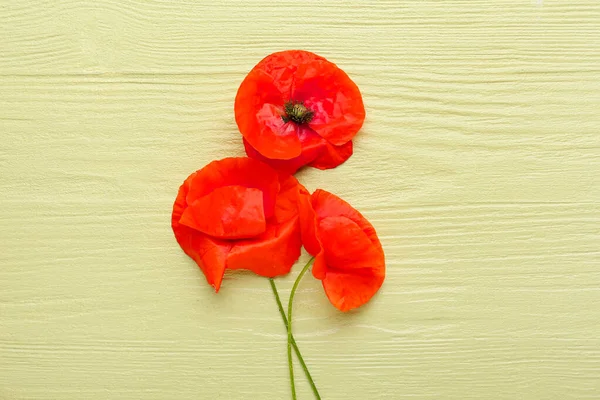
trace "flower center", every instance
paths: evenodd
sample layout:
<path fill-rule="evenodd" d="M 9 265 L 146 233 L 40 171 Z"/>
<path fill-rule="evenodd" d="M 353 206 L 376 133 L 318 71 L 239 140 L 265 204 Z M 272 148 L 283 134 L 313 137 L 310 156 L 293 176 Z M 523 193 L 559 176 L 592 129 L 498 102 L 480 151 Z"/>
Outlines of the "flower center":
<path fill-rule="evenodd" d="M 284 110 L 285 114 L 282 117 L 283 121 L 287 123 L 287 122 L 291 121 L 298 124 L 303 124 L 308 123 L 312 120 L 314 116 L 314 112 L 306 107 L 302 102 L 292 101 L 287 101 L 284 106 Z"/>

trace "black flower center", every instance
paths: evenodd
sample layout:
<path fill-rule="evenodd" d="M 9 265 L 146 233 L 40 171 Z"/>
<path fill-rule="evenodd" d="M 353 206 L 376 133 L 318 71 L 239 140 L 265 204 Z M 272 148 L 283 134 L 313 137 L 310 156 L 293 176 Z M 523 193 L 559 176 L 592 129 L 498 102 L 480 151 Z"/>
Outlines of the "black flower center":
<path fill-rule="evenodd" d="M 287 101 L 284 106 L 284 115 L 282 115 L 283 122 L 287 122 L 291 121 L 298 124 L 303 124 L 308 123 L 312 120 L 314 116 L 314 112 L 306 107 L 302 102 L 292 101 Z"/>

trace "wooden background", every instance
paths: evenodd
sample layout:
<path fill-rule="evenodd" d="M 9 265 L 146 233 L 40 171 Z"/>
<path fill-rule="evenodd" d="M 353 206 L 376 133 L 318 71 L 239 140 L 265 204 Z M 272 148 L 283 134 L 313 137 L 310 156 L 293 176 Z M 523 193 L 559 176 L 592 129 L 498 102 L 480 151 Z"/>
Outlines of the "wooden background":
<path fill-rule="evenodd" d="M 188 174 L 215 158 L 244 154 L 233 116 L 233 101 L 239 83 L 254 64 L 272 51 L 300 48 L 317 52 L 344 68 L 363 90 L 368 118 L 355 143 L 355 156 L 334 171 L 305 170 L 298 175 L 310 190 L 323 187 L 350 201 L 374 223 L 386 250 L 388 277 L 380 293 L 364 310 L 342 315 L 328 303 L 318 282 L 309 277 L 301 284 L 296 303 L 295 334 L 325 399 L 599 399 L 600 387 L 600 4 L 597 0 L 305 1 L 86 0 L 0 1 L 0 399 L 289 399 L 284 330 L 266 280 L 247 273 L 228 274 L 219 295 L 215 295 L 191 260 L 178 248 L 169 226 L 170 210 L 179 185 Z M 286 298 L 298 268 L 277 283 Z M 299 374 L 299 399 L 312 399 L 308 386 Z"/>

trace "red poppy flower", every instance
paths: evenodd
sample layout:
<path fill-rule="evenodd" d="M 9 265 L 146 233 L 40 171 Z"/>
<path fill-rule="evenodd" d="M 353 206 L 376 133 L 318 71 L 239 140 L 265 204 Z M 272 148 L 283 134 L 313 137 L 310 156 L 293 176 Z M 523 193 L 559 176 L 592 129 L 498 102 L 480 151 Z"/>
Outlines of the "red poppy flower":
<path fill-rule="evenodd" d="M 288 273 L 300 254 L 301 242 L 298 208 L 298 192 L 302 187 L 294 177 L 281 175 L 267 165 L 257 160 L 244 158 L 227 158 L 212 162 L 189 176 L 180 188 L 173 207 L 172 226 L 176 238 L 181 247 L 201 268 L 208 282 L 218 291 L 226 268 L 233 269 L 248 269 L 262 276 L 271 277 Z"/>
<path fill-rule="evenodd" d="M 385 277 L 385 263 L 383 250 L 374 228 L 357 210 L 338 197 L 324 190 L 316 190 L 311 196 L 303 189 L 301 199 L 300 215 L 303 245 L 315 258 L 312 270 L 314 277 L 321 280 L 327 296 L 332 304 L 343 312 L 360 306 L 368 302 L 381 286 Z"/>
<path fill-rule="evenodd" d="M 360 92 L 355 83 L 336 65 L 317 55 L 306 51 L 291 50 L 271 54 L 257 64 L 245 78 L 238 90 L 235 102 L 235 118 L 240 131 L 244 138 L 244 144 L 248 155 L 266 162 L 278 169 L 291 173 L 305 165 L 323 169 L 334 168 L 350 157 L 352 153 L 352 139 L 361 127 L 365 117 L 365 111 Z"/>

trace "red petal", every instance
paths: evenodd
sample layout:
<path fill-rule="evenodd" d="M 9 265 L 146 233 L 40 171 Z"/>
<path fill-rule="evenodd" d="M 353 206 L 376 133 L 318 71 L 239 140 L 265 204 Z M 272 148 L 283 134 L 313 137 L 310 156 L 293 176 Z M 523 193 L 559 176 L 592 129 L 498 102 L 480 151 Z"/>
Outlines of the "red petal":
<path fill-rule="evenodd" d="M 177 241 L 185 253 L 194 260 L 204 273 L 208 283 L 212 285 L 217 293 L 220 287 L 226 265 L 226 258 L 231 248 L 231 244 L 225 241 L 210 238 L 200 232 L 187 227 L 179 223 L 183 213 L 187 206 L 186 198 L 190 183 L 194 176 L 192 174 L 183 184 L 180 188 L 173 207 L 172 220 L 172 228 Z"/>
<path fill-rule="evenodd" d="M 226 186 L 241 186 L 259 189 L 263 192 L 263 200 L 265 217 L 268 218 L 273 214 L 276 197 L 279 190 L 279 185 L 277 172 L 267 165 L 257 160 L 245 157 L 235 158 L 232 157 L 214 161 L 192 175 L 188 178 L 193 180 L 190 184 L 190 188 L 187 198 L 187 203 L 192 204 L 198 199 L 210 193 L 215 189 Z"/>
<path fill-rule="evenodd" d="M 292 123 L 285 123 L 282 118 L 284 98 L 273 82 L 272 78 L 263 71 L 255 69 L 248 74 L 238 90 L 235 101 L 235 118 L 239 129 L 244 138 L 263 155 L 269 158 L 288 159 L 296 157 L 301 153 L 301 145 L 296 130 L 296 125 Z"/>
<path fill-rule="evenodd" d="M 327 142 L 310 129 L 304 126 L 296 126 L 302 149 L 299 156 L 287 160 L 267 158 L 256 149 L 244 138 L 244 143 L 246 154 L 250 157 L 257 159 L 266 163 L 277 170 L 289 174 L 293 174 L 300 168 L 311 163 L 318 158 L 320 154 L 324 152 L 326 147 Z"/>
<path fill-rule="evenodd" d="M 353 145 L 352 140 L 341 146 L 333 145 L 315 133 L 312 129 L 301 126 L 299 128 L 302 151 L 300 156 L 286 160 L 267 158 L 259 152 L 244 138 L 243 141 L 246 153 L 250 157 L 261 161 L 269 165 L 276 170 L 289 174 L 293 174 L 299 169 L 306 165 L 323 170 L 334 168 L 345 162 L 353 153 Z"/>
<path fill-rule="evenodd" d="M 311 196 L 311 202 L 312 206 L 316 212 L 318 220 L 331 216 L 345 216 L 356 223 L 377 247 L 381 247 L 381 245 L 375 230 L 368 220 L 359 212 L 346 202 L 333 194 L 318 188 Z"/>
<path fill-rule="evenodd" d="M 269 224 L 265 233 L 253 239 L 243 240 L 236 242 L 227 260 L 227 267 L 231 269 L 249 269 L 260 275 L 271 277 L 288 273 L 300 254 L 301 245 L 300 228 L 298 218 L 298 211 L 299 189 L 303 188 L 292 175 L 281 175 L 279 179 L 281 188 L 277 196 L 274 215 Z"/>
<path fill-rule="evenodd" d="M 383 252 L 381 248 L 374 245 L 358 225 L 347 217 L 329 217 L 320 221 L 319 232 L 322 244 L 326 267 L 325 275 L 323 279 L 323 286 L 327 296 L 335 307 L 343 311 L 347 311 L 367 303 L 377 291 L 383 282 L 385 274 L 385 265 Z M 317 276 L 323 273 L 317 270 Z"/>
<path fill-rule="evenodd" d="M 301 201 L 301 211 L 302 231 L 304 243 L 314 246 L 309 252 L 317 254 L 313 268 L 313 275 L 318 279 L 322 279 L 324 288 L 328 297 L 334 306 L 343 311 L 358 307 L 365 303 L 377 292 L 385 277 L 385 259 L 382 247 L 373 227 L 361 214 L 340 198 L 324 190 L 316 190 L 311 197 L 311 208 Z M 317 233 L 313 236 L 310 230 L 314 225 Z M 314 252 L 318 243 L 322 250 Z"/>
<path fill-rule="evenodd" d="M 284 175 L 286 174 L 280 176 L 280 184 L 281 188 L 278 194 L 275 207 L 274 220 L 277 223 L 283 223 L 293 218 L 297 218 L 299 211 L 299 190 L 304 187 L 299 184 L 296 178 L 291 175 Z"/>
<path fill-rule="evenodd" d="M 250 117 L 265 104 L 272 104 L 278 106 L 283 106 L 284 102 L 287 101 L 289 94 L 281 91 L 279 87 L 281 81 L 274 80 L 272 76 L 267 72 L 255 67 L 245 78 L 240 86 L 236 95 L 235 104 L 235 112 L 236 116 Z"/>
<path fill-rule="evenodd" d="M 321 251 L 315 256 L 315 259 L 311 269 L 312 269 L 312 273 L 315 278 L 321 280 L 325 279 L 326 274 L 328 268 L 326 262 L 325 254 L 323 250 L 319 250 Z"/>
<path fill-rule="evenodd" d="M 303 245 L 309 254 L 316 256 L 321 250 L 321 245 L 318 238 L 316 228 L 317 230 L 317 217 L 312 205 L 310 195 L 306 189 L 303 186 L 299 191 L 299 213 L 302 239 Z"/>
<path fill-rule="evenodd" d="M 353 153 L 353 143 L 350 141 L 340 146 L 333 145 L 326 141 L 325 142 L 326 144 L 318 157 L 308 165 L 322 170 L 334 168 L 345 162 Z"/>
<path fill-rule="evenodd" d="M 361 306 L 369 301 L 382 285 L 385 276 L 369 275 L 361 275 L 347 274 L 339 272 L 328 273 L 326 277 L 323 281 L 323 286 L 327 296 L 331 303 L 337 308 L 342 311 L 347 311 Z"/>
<path fill-rule="evenodd" d="M 240 186 L 226 186 L 216 189 L 211 193 L 196 200 L 185 209 L 180 220 L 181 224 L 205 233 L 216 238 L 231 239 L 249 238 L 263 233 L 266 228 L 263 201 L 263 192 L 257 189 Z"/>
<path fill-rule="evenodd" d="M 290 99 L 296 71 L 299 65 L 319 60 L 325 60 L 324 58 L 310 52 L 301 50 L 288 50 L 271 54 L 263 59 L 255 66 L 253 70 L 261 70 L 270 77 L 277 88 L 287 99 Z"/>
<path fill-rule="evenodd" d="M 314 116 L 309 125 L 314 130 L 321 136 L 333 144 L 339 146 L 343 145 L 353 138 L 362 126 L 365 116 L 365 111 L 361 94 L 358 88 L 348 75 L 334 64 L 324 60 L 320 60 L 298 66 L 297 70 L 293 100 L 302 101 L 306 107 L 314 111 Z"/>
<path fill-rule="evenodd" d="M 296 217 L 282 224 L 268 226 L 266 232 L 254 239 L 242 240 L 236 242 L 227 259 L 227 268 L 234 269 L 247 269 L 252 271 L 259 275 L 267 277 L 274 277 L 280 275 L 287 274 L 300 255 L 301 243 L 298 220 Z"/>
<path fill-rule="evenodd" d="M 383 273 L 385 268 L 384 255 L 380 246 L 375 245 L 358 224 L 344 216 L 335 216 L 333 217 L 327 217 L 319 221 L 318 231 L 321 244 L 324 251 L 327 265 L 329 270 L 338 270 L 351 272 L 351 270 L 362 269 L 369 270 L 368 272 L 373 273 L 378 275 Z"/>
<path fill-rule="evenodd" d="M 302 161 L 302 156 L 287 160 L 271 159 L 264 156 L 260 153 L 244 138 L 243 142 L 246 153 L 248 157 L 259 160 L 269 165 L 276 170 L 284 173 L 291 174 L 295 173 L 299 168 L 306 164 L 306 162 Z"/>

